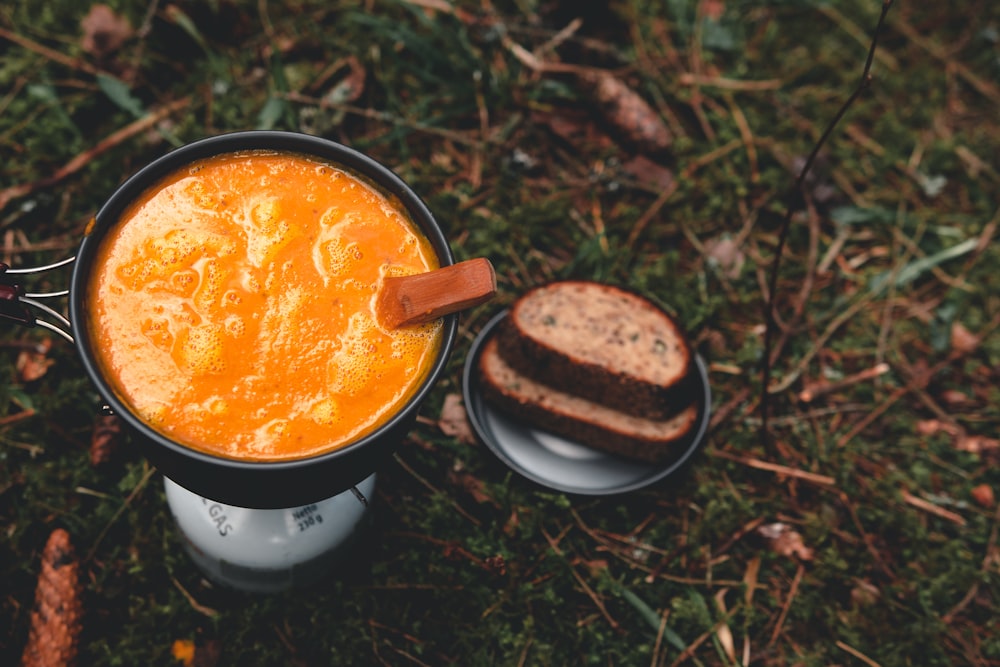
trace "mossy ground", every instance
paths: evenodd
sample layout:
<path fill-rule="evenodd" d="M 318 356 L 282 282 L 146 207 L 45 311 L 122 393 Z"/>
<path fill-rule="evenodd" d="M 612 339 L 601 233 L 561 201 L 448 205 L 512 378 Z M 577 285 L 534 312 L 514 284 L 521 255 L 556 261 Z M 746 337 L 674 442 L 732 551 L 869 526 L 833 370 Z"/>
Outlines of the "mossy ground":
<path fill-rule="evenodd" d="M 796 206 L 779 281 L 770 432 L 761 438 L 759 409 L 764 290 L 795 171 L 859 80 L 881 3 L 874 0 L 672 0 L 601 3 L 501 1 L 448 3 L 428 0 L 109 2 L 134 30 L 117 49 L 106 53 L 84 40 L 87 3 L 14 1 L 0 7 L 0 260 L 22 267 L 71 255 L 91 215 L 125 177 L 173 146 L 227 130 L 269 128 L 317 133 L 366 151 L 395 170 L 427 201 L 462 257 L 488 256 L 498 269 L 500 292 L 495 303 L 466 314 L 450 371 L 423 410 L 424 418 L 380 472 L 371 537 L 349 572 L 305 591 L 252 597 L 208 585 L 180 548 L 158 475 L 126 448 L 110 467 L 92 467 L 87 449 L 100 403 L 71 347 L 55 339 L 45 374 L 29 383 L 15 367 L 20 351 L 46 334 L 9 325 L 0 350 L 0 579 L 0 664 L 15 664 L 26 639 L 40 551 L 55 526 L 68 528 L 83 560 L 86 618 L 81 665 L 172 665 L 174 641 L 193 641 L 206 664 L 569 665 L 979 665 L 1000 664 L 998 515 L 1000 395 L 1000 253 L 995 242 L 1000 184 L 1000 4 L 979 0 L 957 4 L 896 1 L 880 38 L 870 86 L 837 125 Z M 447 435 L 436 424 L 447 396 L 461 392 L 461 369 L 470 343 L 489 316 L 534 283 L 565 277 L 593 278 L 630 286 L 663 303 L 686 323 L 710 369 L 715 415 L 706 445 L 683 476 L 619 498 L 581 498 L 538 489 L 500 465 L 484 446 Z M 670 149 L 653 155 L 630 139 L 629 117 L 601 112 L 584 72 L 600 70 L 641 96 L 674 136 Z M 803 389 L 850 378 L 885 363 L 889 369 L 804 402 Z M 151 114 L 161 119 L 132 133 L 115 134 Z M 772 524 L 784 525 L 786 542 L 767 539 Z M 37 280 L 61 287 L 61 275 Z"/>

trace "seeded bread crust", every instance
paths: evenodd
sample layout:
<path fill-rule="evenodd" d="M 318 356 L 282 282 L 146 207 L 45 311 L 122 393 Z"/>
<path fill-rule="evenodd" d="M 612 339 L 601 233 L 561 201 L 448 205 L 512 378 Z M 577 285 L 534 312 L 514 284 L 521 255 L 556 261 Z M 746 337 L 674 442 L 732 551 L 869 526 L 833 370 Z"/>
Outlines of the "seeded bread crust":
<path fill-rule="evenodd" d="M 693 352 L 685 333 L 673 318 L 651 301 L 631 291 L 591 281 L 560 281 L 532 289 L 516 300 L 499 329 L 500 353 L 514 369 L 527 377 L 542 378 L 552 387 L 635 416 L 662 419 L 675 415 L 691 404 L 694 394 Z"/>
<path fill-rule="evenodd" d="M 676 415 L 664 420 L 639 418 L 558 390 L 523 375 L 509 365 L 500 353 L 498 337 L 493 337 L 483 347 L 479 361 L 479 367 L 483 396 L 492 405 L 504 413 L 538 428 L 599 450 L 631 460 L 660 465 L 675 461 L 684 450 L 679 444 L 693 434 L 699 413 L 698 403 L 690 403 Z"/>

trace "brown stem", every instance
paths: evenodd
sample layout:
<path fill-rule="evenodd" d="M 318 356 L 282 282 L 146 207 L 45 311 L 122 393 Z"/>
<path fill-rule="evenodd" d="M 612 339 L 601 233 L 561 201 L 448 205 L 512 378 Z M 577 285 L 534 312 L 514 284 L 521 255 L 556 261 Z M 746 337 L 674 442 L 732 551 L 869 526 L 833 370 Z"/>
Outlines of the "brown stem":
<path fill-rule="evenodd" d="M 764 351 L 760 407 L 761 413 L 760 440 L 765 449 L 769 449 L 768 422 L 770 408 L 769 391 L 772 366 L 771 355 L 775 305 L 780 265 L 791 221 L 797 202 L 798 196 L 802 196 L 804 182 L 820 151 L 839 123 L 853 104 L 870 85 L 872 81 L 871 69 L 877 46 L 878 38 L 893 0 L 883 0 L 881 12 L 872 39 L 860 81 L 855 89 L 837 112 L 811 151 L 787 197 L 787 205 L 780 229 L 774 260 L 771 267 L 765 312 Z"/>

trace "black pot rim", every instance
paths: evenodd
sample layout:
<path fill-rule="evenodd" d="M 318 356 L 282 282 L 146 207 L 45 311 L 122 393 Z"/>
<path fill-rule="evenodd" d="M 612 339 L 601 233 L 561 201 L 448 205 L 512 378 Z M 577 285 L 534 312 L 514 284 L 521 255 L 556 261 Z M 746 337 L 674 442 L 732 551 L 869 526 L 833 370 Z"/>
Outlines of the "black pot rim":
<path fill-rule="evenodd" d="M 94 351 L 99 344 L 89 332 L 86 302 L 89 296 L 86 292 L 96 251 L 107 231 L 116 224 L 122 211 L 140 195 L 166 175 L 193 161 L 220 154 L 259 150 L 296 153 L 327 161 L 364 177 L 386 194 L 398 200 L 431 243 L 442 266 L 454 264 L 454 258 L 443 232 L 424 202 L 399 176 L 375 159 L 342 144 L 315 136 L 285 131 L 243 131 L 212 136 L 187 144 L 164 155 L 145 166 L 118 187 L 98 212 L 79 248 L 71 277 L 69 301 L 71 325 L 77 351 L 88 375 L 113 413 L 121 417 L 140 437 L 195 466 L 213 466 L 230 473 L 270 473 L 285 475 L 323 464 L 334 464 L 343 460 L 348 465 L 352 454 L 375 445 L 388 434 L 397 433 L 411 420 L 445 369 L 457 335 L 457 315 L 446 316 L 439 352 L 425 379 L 398 413 L 373 432 L 337 449 L 305 458 L 277 461 L 243 461 L 209 454 L 174 441 L 141 420 L 117 394 L 102 373 Z M 331 489 L 324 489 L 321 496 L 304 492 L 300 496 L 319 499 L 332 496 Z M 358 470 L 351 477 L 359 481 L 375 470 Z M 183 475 L 169 477 L 182 486 L 186 486 Z M 196 492 L 205 494 L 206 489 L 190 488 Z"/>

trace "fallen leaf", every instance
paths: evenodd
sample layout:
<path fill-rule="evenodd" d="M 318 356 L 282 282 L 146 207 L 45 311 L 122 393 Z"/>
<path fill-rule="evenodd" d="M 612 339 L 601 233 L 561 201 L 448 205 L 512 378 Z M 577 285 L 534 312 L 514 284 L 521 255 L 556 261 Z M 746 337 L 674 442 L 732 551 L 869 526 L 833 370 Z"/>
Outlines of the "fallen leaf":
<path fill-rule="evenodd" d="M 463 490 L 467 493 L 478 503 L 489 503 L 497 507 L 500 507 L 495 499 L 485 491 L 484 483 L 478 478 L 469 473 L 460 467 L 455 467 L 448 471 L 448 478 L 449 482 Z"/>
<path fill-rule="evenodd" d="M 970 398 L 964 393 L 957 390 L 945 390 L 940 393 L 939 397 L 947 406 L 959 406 L 968 402 Z"/>
<path fill-rule="evenodd" d="M 124 434 L 121 419 L 116 415 L 102 415 L 95 421 L 92 431 L 90 450 L 91 464 L 97 468 L 112 462 L 124 438 Z"/>
<path fill-rule="evenodd" d="M 52 345 L 51 339 L 45 338 L 34 347 L 24 349 L 20 352 L 16 361 L 16 368 L 20 382 L 29 383 L 42 378 L 55 361 L 46 356 Z"/>
<path fill-rule="evenodd" d="M 714 21 L 718 21 L 723 15 L 725 11 L 725 2 L 722 0 L 704 0 L 702 10 L 706 17 Z"/>
<path fill-rule="evenodd" d="M 851 591 L 850 596 L 853 603 L 859 607 L 866 607 L 876 602 L 880 596 L 880 590 L 868 580 L 858 579 Z"/>
<path fill-rule="evenodd" d="M 725 334 L 718 330 L 704 327 L 699 336 L 699 343 L 704 343 L 712 357 L 720 358 L 729 351 L 729 346 Z"/>
<path fill-rule="evenodd" d="M 971 333 L 964 325 L 959 322 L 952 323 L 950 335 L 950 345 L 955 352 L 967 354 L 973 352 L 979 347 L 980 341 L 979 337 Z"/>
<path fill-rule="evenodd" d="M 196 652 L 194 662 L 192 667 L 216 667 L 219 663 L 222 652 L 221 642 L 213 639 L 196 645 Z"/>
<path fill-rule="evenodd" d="M 942 432 L 952 435 L 957 435 L 957 429 L 952 425 L 943 421 L 935 419 L 927 419 L 917 421 L 916 431 L 918 435 L 925 436 L 930 436 Z"/>
<path fill-rule="evenodd" d="M 818 204 L 832 204 L 838 200 L 838 189 L 832 181 L 830 176 L 831 166 L 828 159 L 820 156 L 815 159 L 810 170 L 806 175 L 803 184 L 804 191 L 808 193 L 811 199 Z M 791 170 L 796 177 L 800 176 L 807 163 L 808 159 L 806 155 L 800 155 L 793 158 L 791 162 Z"/>
<path fill-rule="evenodd" d="M 957 450 L 978 454 L 995 450 L 1000 449 L 1000 440 L 994 439 L 979 435 L 961 435 L 956 440 L 955 445 Z"/>
<path fill-rule="evenodd" d="M 503 533 L 509 537 L 514 537 L 520 522 L 519 516 L 517 510 L 513 510 L 503 527 Z"/>
<path fill-rule="evenodd" d="M 584 566 L 592 577 L 598 577 L 609 570 L 609 562 L 605 559 L 585 559 L 580 557 L 576 557 L 571 560 L 571 564 Z"/>
<path fill-rule="evenodd" d="M 756 531 L 767 543 L 770 548 L 776 553 L 783 556 L 797 558 L 804 561 L 811 561 L 814 557 L 814 551 L 805 545 L 801 535 L 785 523 L 777 522 L 760 526 Z"/>
<path fill-rule="evenodd" d="M 571 141 L 586 132 L 586 125 L 575 118 L 569 118 L 562 116 L 553 115 L 547 119 L 547 126 L 558 136 L 564 139 Z"/>
<path fill-rule="evenodd" d="M 216 640 L 210 640 L 200 644 L 188 639 L 179 639 L 174 641 L 171 647 L 171 653 L 175 661 L 179 662 L 185 667 L 214 667 L 218 664 L 221 653 L 220 643 Z"/>
<path fill-rule="evenodd" d="M 532 121 L 537 124 L 546 127 L 556 136 L 571 146 L 592 145 L 603 147 L 613 146 L 613 142 L 605 133 L 601 132 L 590 116 L 578 109 L 560 108 L 551 112 L 541 111 L 532 112 Z"/>
<path fill-rule="evenodd" d="M 926 196 L 930 198 L 934 198 L 941 194 L 941 193 L 947 185 L 948 181 L 945 176 L 938 174 L 925 174 L 918 172 L 915 175 L 918 183 Z"/>
<path fill-rule="evenodd" d="M 347 67 L 347 72 L 322 98 L 324 102 L 331 104 L 346 104 L 358 100 L 364 91 L 366 78 L 366 70 L 359 60 L 353 56 L 349 56 L 344 63 Z"/>
<path fill-rule="evenodd" d="M 637 182 L 648 187 L 659 190 L 666 190 L 674 184 L 674 173 L 669 169 L 644 156 L 640 155 L 629 160 L 622 165 L 623 171 L 634 178 Z"/>
<path fill-rule="evenodd" d="M 129 39 L 133 36 L 134 31 L 128 18 L 116 13 L 109 6 L 102 4 L 94 4 L 81 22 L 83 33 L 81 41 L 81 48 L 99 59 L 103 59 L 116 51 Z"/>
<path fill-rule="evenodd" d="M 971 491 L 971 495 L 974 501 L 980 506 L 988 509 L 993 507 L 995 503 L 995 495 L 993 489 L 990 485 L 984 483 L 976 486 Z"/>
<path fill-rule="evenodd" d="M 918 359 L 913 364 L 910 370 L 911 379 L 915 387 L 919 389 L 926 389 L 932 377 L 932 375 L 926 359 Z"/>
<path fill-rule="evenodd" d="M 190 667 L 193 663 L 196 649 L 193 641 L 186 639 L 177 639 L 172 644 L 171 649 L 171 653 L 175 661 L 180 662 L 186 667 Z"/>
<path fill-rule="evenodd" d="M 718 238 L 707 240 L 704 245 L 705 252 L 710 264 L 714 265 L 728 278 L 738 278 L 745 262 L 745 255 L 736 242 L 728 236 L 723 236 Z"/>
<path fill-rule="evenodd" d="M 506 562 L 503 556 L 499 554 L 485 558 L 484 563 L 486 569 L 494 574 L 501 576 L 505 575 L 507 571 L 507 567 Z"/>
<path fill-rule="evenodd" d="M 441 431 L 445 434 L 457 438 L 462 444 L 475 444 L 476 438 L 473 432 L 460 394 L 449 394 L 445 398 L 438 424 Z"/>

